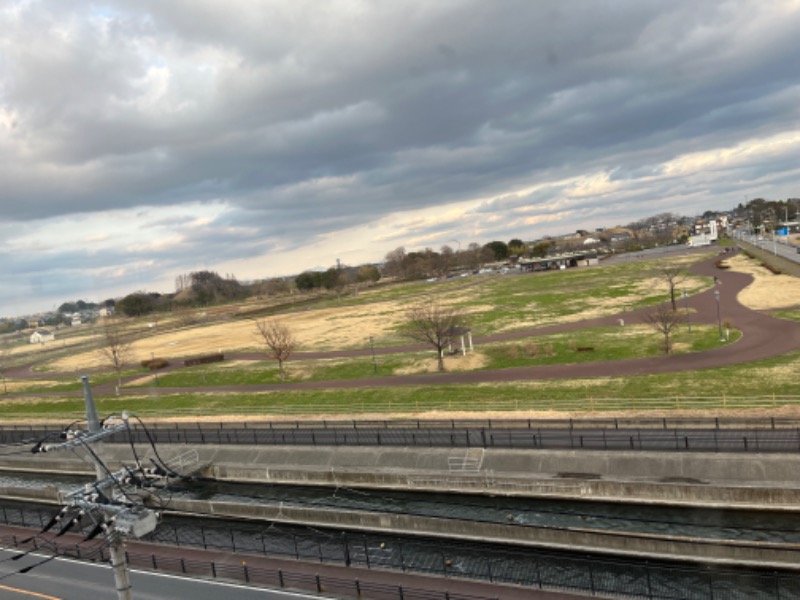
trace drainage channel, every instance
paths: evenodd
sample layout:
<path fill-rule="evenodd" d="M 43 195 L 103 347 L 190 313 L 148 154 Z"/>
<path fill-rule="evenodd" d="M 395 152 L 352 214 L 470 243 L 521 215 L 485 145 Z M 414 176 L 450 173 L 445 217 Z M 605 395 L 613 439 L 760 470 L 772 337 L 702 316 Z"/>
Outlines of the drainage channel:
<path fill-rule="evenodd" d="M 197 517 L 191 518 L 166 515 L 159 527 L 143 540 L 171 545 L 278 557 L 372 569 L 384 569 L 519 585 L 532 588 L 577 591 L 592 595 L 662 599 L 713 599 L 748 600 L 800 598 L 800 580 L 796 573 L 748 568 L 723 568 L 712 565 L 701 566 L 677 562 L 611 558 L 583 553 L 540 550 L 482 543 L 387 534 L 356 533 L 332 529 L 270 523 L 257 523 Z M 55 509 L 28 503 L 1 502 L 0 517 L 8 524 L 35 528 L 48 521 Z"/>
<path fill-rule="evenodd" d="M 343 487 L 333 488 L 313 486 L 246 484 L 201 480 L 173 484 L 162 496 L 197 500 L 261 505 L 265 504 L 399 514 L 489 523 L 500 523 L 522 527 L 541 527 L 678 536 L 701 539 L 790 544 L 800 544 L 800 513 L 677 507 L 570 500 L 557 500 L 437 493 L 363 490 Z M 88 482 L 88 478 L 55 475 L 7 474 L 0 475 L 0 487 L 15 487 L 35 489 L 48 485 L 64 490 L 73 490 Z"/>

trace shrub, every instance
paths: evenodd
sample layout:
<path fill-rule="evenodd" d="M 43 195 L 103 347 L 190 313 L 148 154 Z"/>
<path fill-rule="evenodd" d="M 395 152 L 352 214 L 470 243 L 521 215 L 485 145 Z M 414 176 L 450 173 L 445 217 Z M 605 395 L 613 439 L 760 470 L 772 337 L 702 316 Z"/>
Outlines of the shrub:
<path fill-rule="evenodd" d="M 189 358 L 184 360 L 184 366 L 192 366 L 216 362 L 220 362 L 224 360 L 224 354 L 220 353 L 195 357 Z"/>
<path fill-rule="evenodd" d="M 162 369 L 166 367 L 170 364 L 168 360 L 160 357 L 155 357 L 155 358 L 143 360 L 141 362 L 141 366 L 148 369 L 153 370 Z"/>

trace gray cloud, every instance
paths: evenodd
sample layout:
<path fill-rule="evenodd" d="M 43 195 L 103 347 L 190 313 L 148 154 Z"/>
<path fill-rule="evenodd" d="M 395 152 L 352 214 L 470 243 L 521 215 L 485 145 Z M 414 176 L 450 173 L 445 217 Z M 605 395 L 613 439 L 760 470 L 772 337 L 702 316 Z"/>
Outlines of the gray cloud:
<path fill-rule="evenodd" d="M 230 211 L 206 231 L 149 259 L 174 270 L 205 251 L 209 263 L 259 255 L 277 248 L 297 248 L 316 238 L 377 221 L 386 215 L 496 197 L 466 213 L 530 209 L 547 218 L 565 207 L 577 218 L 626 220 L 663 209 L 662 198 L 676 203 L 674 210 L 694 211 L 700 194 L 713 206 L 731 205 L 760 186 L 764 195 L 788 190 L 795 172 L 797 145 L 719 168 L 719 174 L 664 176 L 664 165 L 683 155 L 725 148 L 797 130 L 800 119 L 799 42 L 800 11 L 788 3 L 627 0 L 607 4 L 586 0 L 531 2 L 522 0 L 439 2 L 299 2 L 109 0 L 103 3 L 67 3 L 45 0 L 0 8 L 0 223 L 28 222 L 135 207 L 163 207 L 200 202 L 224 202 Z M 620 190 L 576 196 L 564 180 L 604 172 Z M 471 229 L 492 237 L 532 236 L 542 228 L 511 232 L 504 228 L 526 225 L 520 214 L 508 214 L 508 220 Z M 453 238 L 461 224 L 433 221 L 417 237 Z M 53 273 L 22 259 L 2 274 L 26 271 L 47 282 Z M 123 259 L 107 250 L 97 257 L 74 254 L 74 261 L 100 265 Z M 225 237 L 227 227 L 249 226 L 251 233 Z M 516 195 L 515 190 L 539 186 L 537 193 Z"/>

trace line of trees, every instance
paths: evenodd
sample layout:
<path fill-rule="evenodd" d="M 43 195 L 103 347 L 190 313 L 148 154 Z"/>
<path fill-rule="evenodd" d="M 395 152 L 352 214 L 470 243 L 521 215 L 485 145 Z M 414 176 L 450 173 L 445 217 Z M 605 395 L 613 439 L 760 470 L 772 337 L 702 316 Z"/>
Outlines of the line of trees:
<path fill-rule="evenodd" d="M 383 271 L 386 276 L 395 277 L 403 279 L 416 279 L 446 276 L 453 271 L 463 270 L 474 271 L 480 269 L 483 265 L 495 261 L 504 260 L 508 255 L 508 246 L 503 242 L 492 242 L 483 246 L 472 242 L 465 250 L 454 251 L 450 245 L 443 245 L 438 253 L 430 248 L 417 252 L 406 252 L 405 247 L 399 247 L 385 255 Z"/>
<path fill-rule="evenodd" d="M 335 291 L 339 294 L 349 286 L 353 287 L 357 290 L 361 284 L 377 282 L 381 278 L 381 274 L 377 267 L 370 265 L 363 265 L 359 267 L 332 267 L 324 271 L 306 271 L 295 277 L 295 285 L 299 291 L 309 291 L 323 288 L 330 291 Z"/>

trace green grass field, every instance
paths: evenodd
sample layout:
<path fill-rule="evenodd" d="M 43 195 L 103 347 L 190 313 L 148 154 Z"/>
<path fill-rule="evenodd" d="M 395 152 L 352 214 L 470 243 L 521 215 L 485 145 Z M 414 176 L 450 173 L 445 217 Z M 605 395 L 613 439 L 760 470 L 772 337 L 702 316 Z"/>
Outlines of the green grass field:
<path fill-rule="evenodd" d="M 474 385 L 389 387 L 330 390 L 219 393 L 161 394 L 152 386 L 153 395 L 126 395 L 122 397 L 95 394 L 98 409 L 104 414 L 126 410 L 151 418 L 186 415 L 259 415 L 296 416 L 351 415 L 361 413 L 399 415 L 431 411 L 552 411 L 555 415 L 560 413 L 697 410 L 731 410 L 751 408 L 780 408 L 800 401 L 800 352 L 746 365 L 697 371 L 620 378 L 616 377 Z M 81 415 L 83 407 L 82 397 L 40 397 L 5 401 L 2 406 L 3 419 L 44 419 L 61 420 Z"/>

